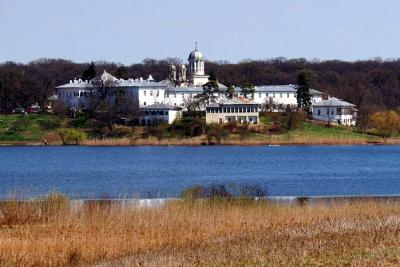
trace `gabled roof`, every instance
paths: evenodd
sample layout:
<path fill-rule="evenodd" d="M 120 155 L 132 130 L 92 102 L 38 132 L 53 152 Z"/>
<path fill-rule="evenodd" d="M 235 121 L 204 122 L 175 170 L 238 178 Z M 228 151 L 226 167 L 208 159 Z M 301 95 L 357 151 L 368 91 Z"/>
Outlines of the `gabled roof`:
<path fill-rule="evenodd" d="M 323 100 L 319 102 L 313 104 L 314 107 L 355 107 L 355 105 L 337 98 L 333 97 L 331 97 L 331 98 L 327 100 Z"/>
<path fill-rule="evenodd" d="M 156 103 L 151 105 L 146 106 L 142 106 L 141 109 L 148 110 L 177 110 L 178 108 L 174 106 L 168 104 L 160 103 Z"/>

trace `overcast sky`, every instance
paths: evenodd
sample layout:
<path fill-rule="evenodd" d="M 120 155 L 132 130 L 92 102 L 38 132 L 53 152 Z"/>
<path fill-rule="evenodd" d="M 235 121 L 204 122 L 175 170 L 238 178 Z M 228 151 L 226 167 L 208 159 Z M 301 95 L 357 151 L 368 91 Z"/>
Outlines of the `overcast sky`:
<path fill-rule="evenodd" d="M 0 62 L 12 60 L 25 63 L 38 58 L 62 58 L 80 62 L 104 60 L 128 64 L 140 62 L 145 58 L 155 58 L 178 57 L 185 60 L 197 40 L 199 49 L 210 60 L 225 60 L 236 62 L 245 59 L 261 59 L 279 57 L 295 58 L 302 57 L 308 58 L 353 60 L 377 58 L 400 58 L 400 1 L 396 0 L 224 0 L 107 0 L 0 0 Z"/>

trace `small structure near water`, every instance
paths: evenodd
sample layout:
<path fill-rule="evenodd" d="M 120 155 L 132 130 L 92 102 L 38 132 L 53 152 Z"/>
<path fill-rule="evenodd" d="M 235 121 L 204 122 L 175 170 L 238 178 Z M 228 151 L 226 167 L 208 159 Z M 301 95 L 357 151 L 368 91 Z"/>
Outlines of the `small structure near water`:
<path fill-rule="evenodd" d="M 349 126 L 355 126 L 356 124 L 357 110 L 355 109 L 355 105 L 334 97 L 330 98 L 313 104 L 313 119 L 327 122 L 337 124 Z"/>
<path fill-rule="evenodd" d="M 206 124 L 217 123 L 222 124 L 232 122 L 255 124 L 259 124 L 259 111 L 258 104 L 246 98 L 242 97 L 239 97 L 227 100 L 218 103 L 212 103 L 206 107 Z"/>
<path fill-rule="evenodd" d="M 177 107 L 171 105 L 159 103 L 157 103 L 152 105 L 146 106 L 140 108 L 140 123 L 143 125 L 164 123 L 169 124 L 173 123 L 177 118 L 181 118 L 182 114 L 181 113 L 181 109 Z"/>

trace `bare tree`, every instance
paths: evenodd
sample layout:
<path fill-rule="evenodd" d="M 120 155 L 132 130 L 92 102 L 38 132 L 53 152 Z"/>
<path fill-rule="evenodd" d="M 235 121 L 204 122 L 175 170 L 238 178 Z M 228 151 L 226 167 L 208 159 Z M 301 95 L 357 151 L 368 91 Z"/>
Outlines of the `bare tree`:
<path fill-rule="evenodd" d="M 105 72 L 100 78 L 96 78 L 92 80 L 92 87 L 90 87 L 89 104 L 89 109 L 94 115 L 94 126 L 98 128 L 102 128 L 106 127 L 109 131 L 111 135 L 115 135 L 114 127 L 114 123 L 120 114 L 121 108 L 120 110 L 119 104 L 121 99 L 125 94 L 125 90 L 121 90 L 117 91 L 114 85 L 115 81 L 115 77 L 112 76 Z"/>
<path fill-rule="evenodd" d="M 135 130 L 135 125 L 138 121 L 140 117 L 140 115 L 139 102 L 134 97 L 126 96 L 121 101 L 121 115 L 129 120 L 129 122 L 132 128 L 132 132 L 136 131 Z"/>
<path fill-rule="evenodd" d="M 198 98 L 191 96 L 188 97 L 183 99 L 184 105 L 184 106 L 188 112 L 193 112 L 200 111 L 201 107 L 201 104 Z"/>
<path fill-rule="evenodd" d="M 265 102 L 262 105 L 262 111 L 265 112 L 274 112 L 277 108 L 277 106 L 274 102 L 272 97 L 268 97 L 270 98 L 266 98 Z"/>

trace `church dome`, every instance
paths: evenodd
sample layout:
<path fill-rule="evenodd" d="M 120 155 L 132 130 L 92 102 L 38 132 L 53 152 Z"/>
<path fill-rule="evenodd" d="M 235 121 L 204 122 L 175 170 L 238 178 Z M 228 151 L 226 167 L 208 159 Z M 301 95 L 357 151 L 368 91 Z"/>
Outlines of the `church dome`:
<path fill-rule="evenodd" d="M 188 60 L 190 61 L 191 59 L 198 60 L 203 60 L 204 58 L 202 53 L 196 49 L 190 53 Z"/>

